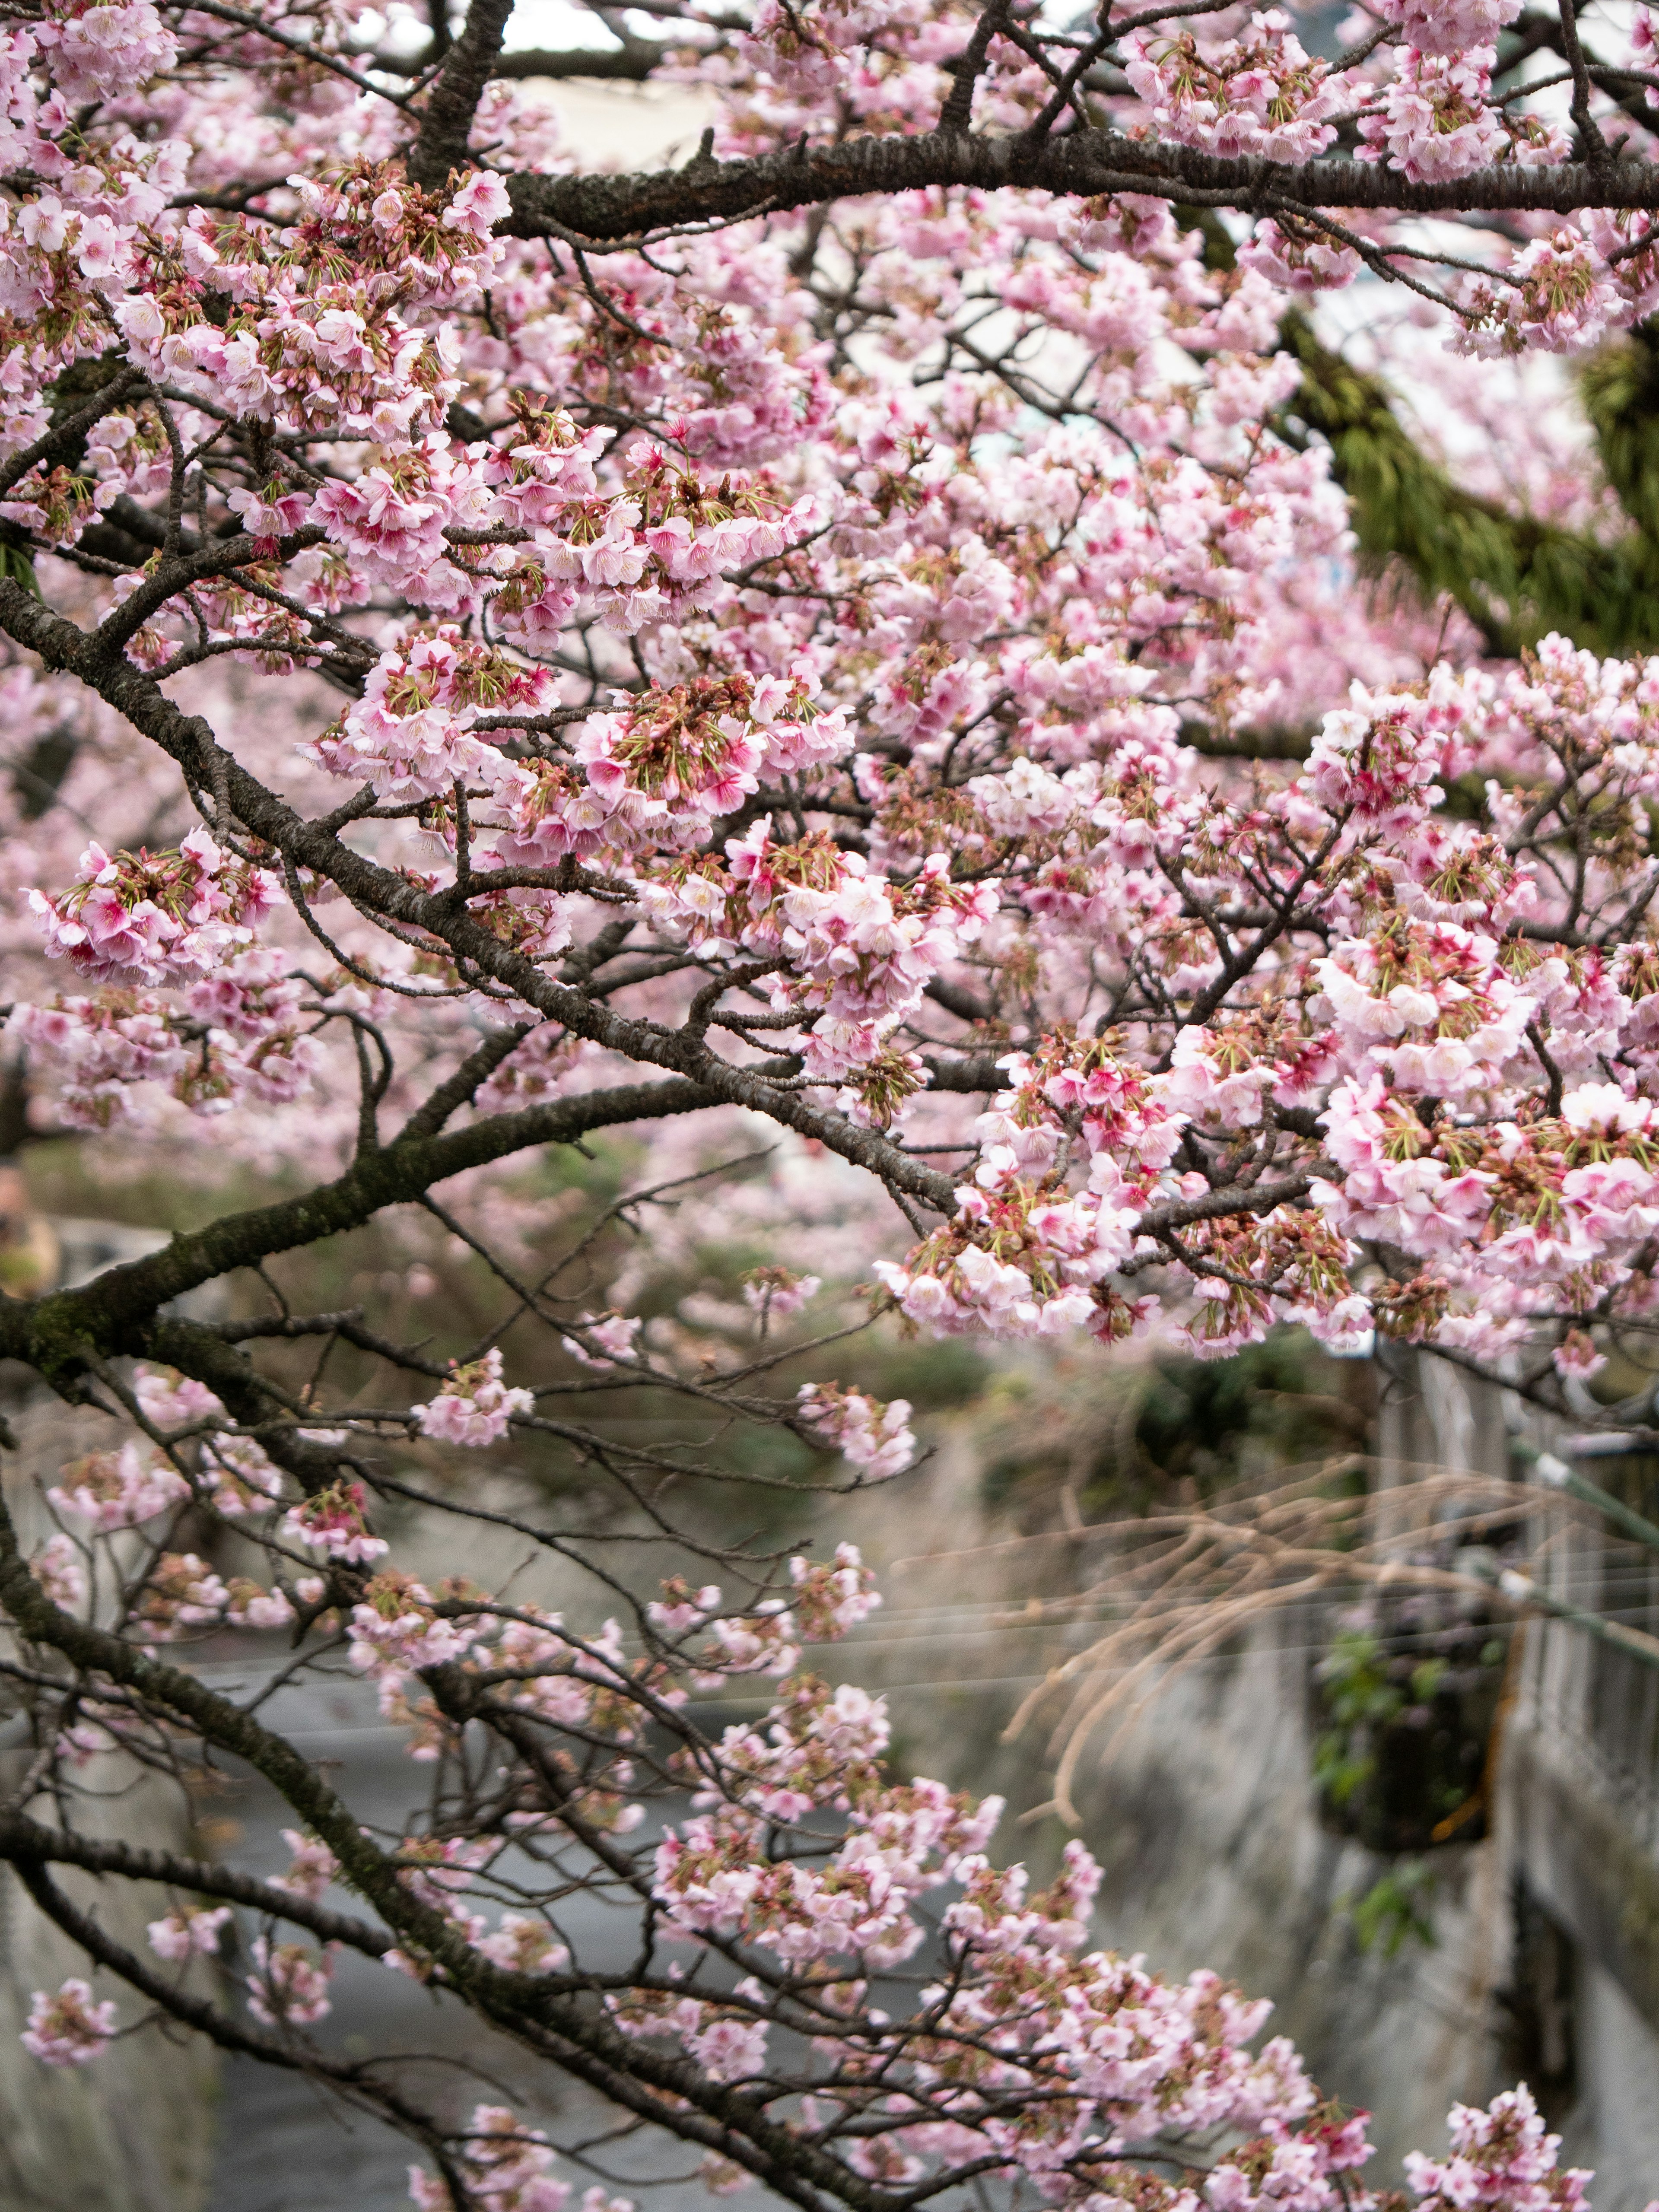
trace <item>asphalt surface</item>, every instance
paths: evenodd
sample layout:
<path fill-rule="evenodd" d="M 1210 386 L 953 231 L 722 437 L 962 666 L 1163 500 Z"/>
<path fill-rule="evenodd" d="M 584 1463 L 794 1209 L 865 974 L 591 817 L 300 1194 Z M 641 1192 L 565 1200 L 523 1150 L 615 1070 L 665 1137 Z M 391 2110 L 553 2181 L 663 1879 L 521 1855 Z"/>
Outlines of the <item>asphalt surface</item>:
<path fill-rule="evenodd" d="M 374 2117 L 353 2112 L 301 2075 L 229 2056 L 223 2060 L 221 2119 L 208 2212 L 386 2212 L 409 2203 L 409 2169 L 420 2150 Z M 446 2114 L 464 2118 L 476 2101 L 509 2102 L 526 2122 L 545 2126 L 554 2140 L 580 2141 L 604 2132 L 621 2117 L 586 2088 L 485 2029 L 465 2008 L 350 1952 L 338 1954 L 330 2016 L 312 2032 L 321 2048 L 356 2057 L 377 2051 L 403 2054 L 402 2076 Z M 331 1781 L 362 1822 L 400 1829 L 407 1814 L 423 1801 L 430 1771 L 406 1756 L 403 1732 L 380 1724 L 368 1685 L 333 1680 L 282 1690 L 261 1712 L 312 1759 L 332 1765 Z M 666 2140 L 635 2140 L 594 2153 L 603 2172 L 564 2161 L 558 2170 L 577 2197 L 596 2179 L 635 2197 L 643 2212 L 706 2212 L 712 2201 L 695 2173 L 698 2154 Z M 291 1856 L 281 1831 L 297 1825 L 294 1814 L 258 1776 L 234 1772 L 211 1802 L 210 1817 L 223 1823 L 223 1856 L 240 1868 L 267 1877 L 284 1872 Z M 633 1914 L 588 1899 L 560 1911 L 561 1924 L 584 1961 L 619 1963 L 631 1954 L 638 1927 Z M 270 1663 L 261 1659 L 244 1669 L 223 1664 L 200 1670 L 226 1691 L 252 1687 Z M 744 2193 L 744 2212 L 768 2212 L 776 2200 L 757 2190 Z M 346 1911 L 360 1908 L 337 1890 L 326 1901 Z M 258 1928 L 252 1915 L 244 1919 L 243 1949 Z"/>

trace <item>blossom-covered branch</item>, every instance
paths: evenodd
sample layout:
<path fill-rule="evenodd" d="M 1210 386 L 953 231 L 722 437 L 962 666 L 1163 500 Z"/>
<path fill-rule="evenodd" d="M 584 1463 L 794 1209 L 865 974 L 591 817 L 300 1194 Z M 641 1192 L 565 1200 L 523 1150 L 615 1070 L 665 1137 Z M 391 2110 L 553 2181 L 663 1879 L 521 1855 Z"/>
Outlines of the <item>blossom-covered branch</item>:
<path fill-rule="evenodd" d="M 722 1534 L 730 1485 L 791 1502 L 901 1479 L 921 1449 L 916 1389 L 885 1379 L 866 1331 L 1234 1351 L 1290 1322 L 1351 1353 L 1382 1333 L 1470 1367 L 1552 1408 L 1647 1435 L 1659 1249 L 1659 665 L 1539 629 L 1521 580 L 1648 574 L 1572 451 L 1538 490 L 1550 526 L 1442 600 L 1447 562 L 1400 546 L 1430 599 L 1370 590 L 1350 531 L 1348 426 L 1382 388 L 1340 389 L 1319 295 L 1360 282 L 1409 293 L 1459 408 L 1510 431 L 1499 463 L 1531 487 L 1515 363 L 1598 347 L 1659 304 L 1646 18 L 1614 53 L 1564 16 L 1558 76 L 1506 0 L 1381 0 L 1346 55 L 1321 60 L 1282 15 L 1202 6 L 1060 30 L 1022 5 L 669 7 L 647 63 L 714 115 L 695 159 L 658 178 L 586 173 L 517 62 L 506 0 L 432 27 L 351 9 L 47 3 L 7 17 L 0 244 L 0 844 L 7 1109 L 18 1143 L 76 1132 L 90 1173 L 240 1176 L 162 1248 L 64 1287 L 46 1234 L 6 1247 L 0 1349 L 101 1428 L 94 1448 L 39 1476 L 0 1541 L 1 1672 L 33 1751 L 0 1846 L 90 1966 L 33 2005 L 27 2047 L 42 2063 L 91 2064 L 125 2016 L 109 1984 L 226 2046 L 307 2066 L 419 2142 L 416 2202 L 509 2212 L 562 2204 L 552 2142 L 506 2108 L 428 2110 L 385 2068 L 324 2050 L 336 1944 L 415 1978 L 641 2123 L 696 2145 L 717 2191 L 754 2178 L 809 2211 L 894 2212 L 974 2180 L 1161 2212 L 1364 2206 L 1363 2123 L 1326 2106 L 1256 2006 L 1202 1974 L 1179 1986 L 1090 1947 L 1093 1861 L 1074 1848 L 1046 1891 L 992 1857 L 998 1808 L 893 1771 L 881 1702 L 806 1667 L 877 1602 L 863 1559 Z M 179 1788 L 204 1747 L 246 1759 L 286 1801 L 294 1859 L 277 1880 L 101 1844 L 77 1817 L 104 1759 Z M 424 1786 L 395 1832 L 374 1830 L 276 1723 L 276 1692 L 331 1668 L 362 1682 Z M 1419 2198 L 1576 2208 L 1580 2194 L 1522 2093 L 1454 2119 L 1458 2168 L 1419 2167 Z M 143 1959 L 57 1888 L 58 1864 L 166 1885 Z M 210 1689 L 191 1662 L 204 1636 L 271 1655 L 270 1704 Z M 408 1533 L 445 1519 L 445 1557 L 509 1539 L 521 1566 L 491 1587 L 422 1565 Z M 628 1955 L 596 1950 L 568 1899 L 628 1909 Z M 204 1997 L 184 1970 L 236 1942 L 241 1990 Z M 1444 509 L 1506 515 L 1437 459 Z"/>

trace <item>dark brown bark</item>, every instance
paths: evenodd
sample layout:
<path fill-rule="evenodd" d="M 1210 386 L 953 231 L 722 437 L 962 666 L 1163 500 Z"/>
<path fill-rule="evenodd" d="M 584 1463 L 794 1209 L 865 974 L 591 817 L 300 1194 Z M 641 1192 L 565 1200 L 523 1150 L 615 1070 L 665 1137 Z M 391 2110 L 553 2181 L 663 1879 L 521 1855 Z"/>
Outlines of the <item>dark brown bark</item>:
<path fill-rule="evenodd" d="M 1292 167 L 1252 158 L 1230 158 L 1102 130 L 1038 138 L 945 131 L 854 138 L 834 147 L 788 149 L 752 160 L 723 162 L 699 158 L 679 170 L 617 177 L 514 175 L 506 181 L 514 205 L 501 232 L 518 237 L 568 234 L 597 243 L 619 241 L 690 224 L 733 221 L 856 197 L 953 186 L 992 190 L 1015 187 L 1084 198 L 1127 191 L 1194 206 L 1233 207 L 1259 214 L 1285 208 L 1360 208 L 1425 213 L 1469 210 L 1570 212 L 1586 207 L 1659 209 L 1659 165 L 1626 159 L 1533 168 L 1504 163 L 1444 183 L 1415 184 L 1384 164 L 1322 159 Z"/>
<path fill-rule="evenodd" d="M 407 162 L 412 181 L 429 191 L 441 189 L 452 172 L 466 167 L 470 132 L 483 91 L 495 71 L 505 29 L 513 11 L 514 0 L 471 0 L 465 28 L 450 50 L 429 97 L 424 118 Z"/>

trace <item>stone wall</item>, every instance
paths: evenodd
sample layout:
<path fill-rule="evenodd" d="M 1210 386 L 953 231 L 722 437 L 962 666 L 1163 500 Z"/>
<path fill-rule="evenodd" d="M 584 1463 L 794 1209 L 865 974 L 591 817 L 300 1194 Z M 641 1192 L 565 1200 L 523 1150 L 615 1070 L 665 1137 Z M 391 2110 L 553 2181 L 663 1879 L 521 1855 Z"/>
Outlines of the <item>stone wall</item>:
<path fill-rule="evenodd" d="M 1091 1764 L 1078 1796 L 1084 1837 L 1105 1869 L 1098 1925 L 1103 1940 L 1174 1972 L 1209 1966 L 1276 2004 L 1274 2027 L 1293 2037 L 1324 2089 L 1371 2112 L 1380 2179 L 1396 2185 L 1406 2151 L 1443 2148 L 1447 2107 L 1528 2078 L 1575 2161 L 1597 2168 L 1595 2212 L 1638 2212 L 1659 2194 L 1659 1673 L 1562 1623 L 1529 1622 L 1508 1676 L 1488 1832 L 1425 1852 L 1422 1907 L 1434 1941 L 1361 1949 L 1352 1907 L 1400 1864 L 1332 1830 L 1313 1790 L 1313 1668 L 1329 1645 L 1330 1617 L 1311 1608 L 1285 1615 L 1178 1677 Z M 1051 1749 L 1040 1729 L 1009 1744 L 1003 1731 L 1024 1690 L 1072 1648 L 1050 1629 L 1018 1626 L 1022 1601 L 1080 1587 L 1104 1537 L 1076 1529 L 1010 1541 L 1008 1525 L 984 1509 L 976 1438 L 960 1431 L 919 1474 L 838 1512 L 833 1528 L 856 1535 L 882 1573 L 889 1606 L 836 1660 L 836 1669 L 888 1690 L 902 1759 L 961 1786 L 1006 1794 L 1013 1814 L 1001 1848 L 1045 1866 L 1069 1832 L 1035 1808 L 1048 1796 Z M 1407 1354 L 1379 1375 L 1378 1486 L 1385 1489 L 1431 1466 L 1520 1475 L 1542 1439 L 1511 1401 Z M 1553 1571 L 1561 1595 L 1659 1632 L 1659 1611 L 1641 1612 L 1633 1547 L 1608 1544 L 1589 1528 L 1557 1549 Z M 951 1639 L 970 1595 L 1003 1626 Z M 1659 1462 L 1646 1510 L 1659 1519 Z"/>
<path fill-rule="evenodd" d="M 85 1959 L 37 1910 L 9 1869 L 0 1868 L 0 2203 L 7 2212 L 194 2212 L 204 2198 L 213 2133 L 216 2068 L 215 2054 L 197 2038 L 153 2028 L 116 2040 L 92 2069 L 48 2069 L 29 2057 L 19 2041 L 33 1989 L 55 1990 L 68 1976 L 86 1974 Z M 102 1825 L 107 1832 L 157 1846 L 182 1846 L 187 1838 L 159 1796 L 111 1760 L 96 1763 L 84 1778 L 88 1787 L 106 1793 Z M 166 1909 L 160 1893 L 112 1882 L 101 1884 L 69 1871 L 59 1884 L 82 1908 L 91 1910 L 118 1941 L 143 1951 L 145 1921 Z M 118 1996 L 121 2021 L 129 2026 L 144 2012 L 142 2002 L 102 1977 L 96 1994 Z M 0 1759 L 0 1790 L 15 1784 L 21 1760 L 15 1751 Z"/>
<path fill-rule="evenodd" d="M 30 2057 L 19 2042 L 32 1992 L 87 1973 L 85 1957 L 40 1912 L 10 1869 L 0 1865 L 0 2205 L 7 2212 L 195 2212 L 204 2199 L 215 2121 L 216 2056 L 199 2038 L 155 2027 L 117 2039 L 94 2067 L 82 2070 L 48 2069 Z M 20 1447 L 3 1459 L 6 1503 L 27 1553 L 52 1531 L 41 1491 L 67 1459 L 108 1445 L 112 1424 L 98 1413 L 66 1407 L 15 1374 L 0 1376 L 0 1398 Z M 174 1787 L 122 1757 L 96 1756 L 81 1771 L 77 1823 L 85 1830 L 164 1849 L 192 1849 L 188 1808 Z M 167 1909 L 161 1891 L 66 1871 L 56 1878 L 78 1906 L 93 1911 L 119 1942 L 144 1953 L 144 1923 Z M 71 1283 L 164 1243 L 165 1237 L 97 1223 L 56 1222 L 64 1281 Z M 0 1799 L 24 1781 L 31 1755 L 26 1723 L 0 1682 Z M 124 2027 L 144 2016 L 143 2001 L 100 1976 L 95 1994 L 117 1996 Z"/>
<path fill-rule="evenodd" d="M 1659 2192 L 1659 1668 L 1562 1622 L 1529 1626 L 1518 1700 L 1504 1747 L 1502 1830 L 1511 1895 L 1543 1918 L 1561 1955 L 1574 2095 L 1564 2129 L 1571 2151 L 1597 2168 L 1596 2212 L 1638 2212 Z M 1655 1555 L 1585 1531 L 1557 1548 L 1549 1575 L 1559 1595 L 1651 1632 L 1659 1629 Z M 1582 1463 L 1594 1480 L 1623 1488 L 1617 1470 L 1601 1457 Z"/>

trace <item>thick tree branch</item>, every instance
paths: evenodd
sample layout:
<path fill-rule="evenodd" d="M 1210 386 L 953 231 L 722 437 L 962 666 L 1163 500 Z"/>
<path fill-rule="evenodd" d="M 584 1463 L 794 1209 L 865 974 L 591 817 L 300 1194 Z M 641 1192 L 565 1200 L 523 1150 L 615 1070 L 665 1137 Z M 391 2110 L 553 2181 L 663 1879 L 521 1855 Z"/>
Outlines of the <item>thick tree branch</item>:
<path fill-rule="evenodd" d="M 498 53 L 488 72 L 491 80 L 525 81 L 538 79 L 647 82 L 670 49 L 650 40 L 629 40 L 618 48 L 520 49 Z M 424 63 L 395 56 L 376 55 L 374 67 L 388 74 L 412 76 L 419 75 Z"/>
<path fill-rule="evenodd" d="M 41 1317 L 43 1352 L 50 1340 L 68 1346 L 79 1335 L 117 1350 L 119 1335 L 190 1288 L 258 1261 L 362 1225 L 386 1206 L 412 1201 L 447 1177 L 535 1146 L 573 1142 L 593 1130 L 691 1111 L 718 1103 L 688 1082 L 672 1081 L 621 1086 L 539 1105 L 442 1135 L 417 1132 L 359 1158 L 339 1177 L 296 1197 L 222 1218 L 195 1233 L 176 1235 L 163 1251 L 108 1269 L 82 1290 L 65 1291 L 0 1318 L 14 1320 L 32 1310 Z"/>
<path fill-rule="evenodd" d="M 506 27 L 513 12 L 514 0 L 471 0 L 465 30 L 451 49 L 430 96 L 423 121 L 407 162 L 412 181 L 428 191 L 441 190 L 453 171 L 465 167 L 471 125 L 485 87 L 495 71 Z"/>
<path fill-rule="evenodd" d="M 522 49 L 499 55 L 489 73 L 493 78 L 516 81 L 539 79 L 647 82 L 665 56 L 662 47 L 640 40 L 614 50 L 570 49 L 567 50 Z"/>
<path fill-rule="evenodd" d="M 1098 131 L 1032 140 L 949 131 L 854 138 L 830 148 L 791 147 L 763 157 L 731 162 L 697 160 L 683 169 L 617 177 L 514 175 L 507 180 L 514 210 L 500 227 L 504 234 L 522 237 L 571 234 L 598 243 L 623 240 L 695 223 L 734 221 L 848 198 L 957 186 L 990 191 L 1016 187 L 1085 198 L 1127 191 L 1180 203 L 1267 213 L 1283 208 L 1378 209 L 1425 214 L 1454 211 L 1571 211 L 1584 207 L 1659 209 L 1659 164 L 1626 160 L 1532 168 L 1505 163 L 1444 182 L 1415 184 L 1392 167 L 1347 160 L 1316 160 L 1292 167 Z"/>
<path fill-rule="evenodd" d="M 1311 730 L 1267 726 L 1218 732 L 1189 722 L 1182 726 L 1181 742 L 1193 751 L 1207 758 L 1249 760 L 1305 760 L 1311 750 L 1314 733 Z"/>

